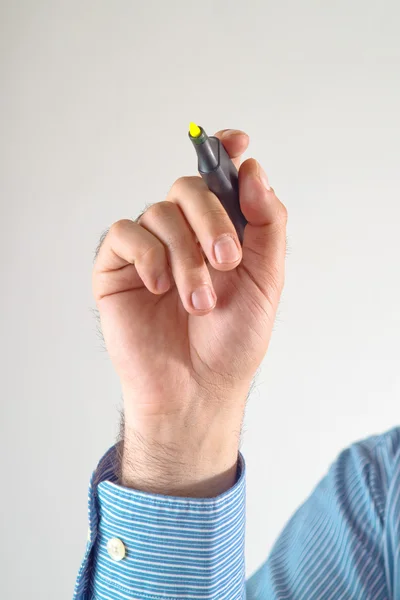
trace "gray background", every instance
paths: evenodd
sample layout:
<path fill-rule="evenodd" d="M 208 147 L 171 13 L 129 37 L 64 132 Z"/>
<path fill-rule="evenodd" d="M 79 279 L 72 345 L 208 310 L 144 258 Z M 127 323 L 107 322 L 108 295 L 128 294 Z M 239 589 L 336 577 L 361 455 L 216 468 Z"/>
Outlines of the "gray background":
<path fill-rule="evenodd" d="M 399 348 L 400 326 L 399 228 L 400 216 L 399 133 L 400 79 L 399 4 L 394 1 L 257 1 L 68 0 L 64 2 L 8 0 L 0 3 L 1 93 L 0 101 L 1 137 L 1 457 L 2 461 L 0 597 L 69 600 L 87 539 L 87 488 L 92 468 L 114 440 L 118 424 L 120 386 L 96 333 L 91 286 L 92 255 L 102 231 L 119 218 L 136 218 L 146 204 L 163 200 L 176 177 L 196 173 L 195 155 L 186 137 L 188 120 L 197 120 L 209 133 L 228 127 L 244 129 L 252 137 L 248 154 L 263 164 L 277 193 L 289 209 L 287 281 L 269 352 L 261 368 L 247 411 L 243 450 L 247 463 L 247 574 L 251 574 L 263 561 L 277 535 L 296 507 L 305 499 L 344 445 L 399 424 Z M 158 140 L 159 130 L 172 132 L 168 149 Z"/>

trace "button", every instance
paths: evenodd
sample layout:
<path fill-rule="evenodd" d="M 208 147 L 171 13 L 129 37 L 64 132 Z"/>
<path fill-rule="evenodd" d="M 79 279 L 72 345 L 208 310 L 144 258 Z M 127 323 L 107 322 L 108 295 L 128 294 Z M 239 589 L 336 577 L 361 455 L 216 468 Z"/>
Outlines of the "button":
<path fill-rule="evenodd" d="M 108 541 L 107 546 L 107 550 L 109 555 L 114 561 L 118 561 L 122 560 L 125 556 L 125 547 L 123 543 L 119 538 L 113 538 Z"/>

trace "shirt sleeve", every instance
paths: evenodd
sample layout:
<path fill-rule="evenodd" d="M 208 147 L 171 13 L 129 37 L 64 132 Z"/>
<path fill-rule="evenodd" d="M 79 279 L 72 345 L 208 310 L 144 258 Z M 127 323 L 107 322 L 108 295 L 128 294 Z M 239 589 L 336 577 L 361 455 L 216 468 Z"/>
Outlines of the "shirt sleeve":
<path fill-rule="evenodd" d="M 239 452 L 236 483 L 228 491 L 214 498 L 189 498 L 166 496 L 138 491 L 120 486 L 117 482 L 117 446 L 113 446 L 101 460 L 91 479 L 88 502 L 89 522 L 89 534 L 85 553 L 75 585 L 74 600 L 178 600 L 241 600 L 245 598 L 245 566 L 244 555 L 245 533 L 245 461 Z"/>
<path fill-rule="evenodd" d="M 398 446 L 398 431 L 394 430 L 385 436 L 375 436 L 355 444 L 342 452 L 327 474 L 310 496 L 289 521 L 275 544 L 269 557 L 246 583 L 247 600 L 347 600 L 352 599 L 387 600 L 393 596 L 390 591 L 385 537 L 385 513 L 387 506 L 387 494 L 391 476 L 389 467 L 393 462 L 393 448 Z"/>

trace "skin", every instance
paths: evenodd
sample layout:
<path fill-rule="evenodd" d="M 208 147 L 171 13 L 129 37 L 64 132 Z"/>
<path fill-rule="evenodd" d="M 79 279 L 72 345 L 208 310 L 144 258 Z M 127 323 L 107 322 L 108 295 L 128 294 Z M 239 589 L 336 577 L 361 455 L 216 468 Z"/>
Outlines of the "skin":
<path fill-rule="evenodd" d="M 258 162 L 251 158 L 241 163 L 241 156 L 248 146 L 249 137 L 241 131 L 225 130 L 216 134 L 239 169 L 239 192 L 241 209 L 248 222 L 241 247 L 234 227 L 221 203 L 199 176 L 179 178 L 173 185 L 166 199 L 150 206 L 137 221 L 121 220 L 112 225 L 99 250 L 93 272 L 93 289 L 107 350 L 120 379 L 124 398 L 124 433 L 120 484 L 143 491 L 169 495 L 193 497 L 213 497 L 229 489 L 235 482 L 241 428 L 246 400 L 254 376 L 267 351 L 277 307 L 284 283 L 287 211 L 275 194 Z M 213 245 L 217 238 L 227 235 L 234 239 L 240 255 L 236 262 L 220 264 L 216 261 Z M 214 307 L 201 311 L 194 308 L 191 301 L 192 291 L 208 283 L 215 294 Z M 158 288 L 157 283 L 164 274 L 169 275 L 169 286 Z"/>

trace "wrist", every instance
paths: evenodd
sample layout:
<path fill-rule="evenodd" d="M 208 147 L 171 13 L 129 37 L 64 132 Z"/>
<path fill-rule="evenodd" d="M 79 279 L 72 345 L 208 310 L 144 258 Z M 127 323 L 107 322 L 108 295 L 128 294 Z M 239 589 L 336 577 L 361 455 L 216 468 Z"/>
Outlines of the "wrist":
<path fill-rule="evenodd" d="M 165 424 L 151 430 L 125 424 L 120 469 L 120 483 L 124 486 L 151 493 L 173 496 L 198 497 L 216 497 L 229 489 L 236 483 L 240 434 L 240 427 L 232 430 L 229 426 L 219 428 L 218 435 L 214 436 L 215 424 L 211 425 L 201 433 L 202 428 L 198 426 L 196 431 L 190 431 Z"/>

